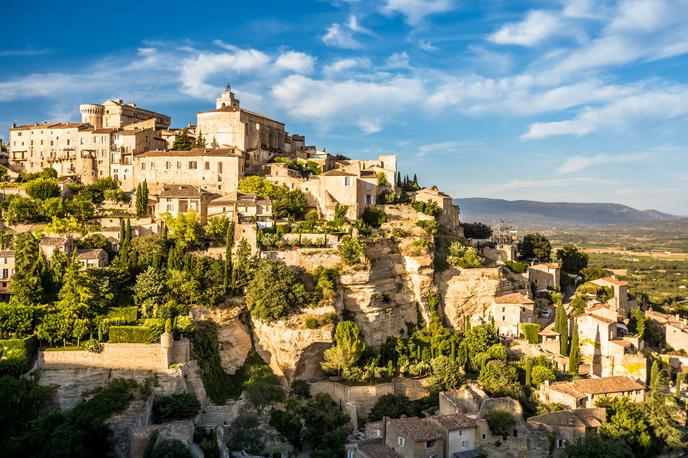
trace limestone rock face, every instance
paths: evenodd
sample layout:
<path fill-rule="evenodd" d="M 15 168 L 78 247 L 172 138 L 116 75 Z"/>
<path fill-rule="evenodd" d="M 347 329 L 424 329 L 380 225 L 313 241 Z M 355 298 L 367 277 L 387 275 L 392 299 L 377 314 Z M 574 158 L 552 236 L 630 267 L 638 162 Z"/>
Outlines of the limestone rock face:
<path fill-rule="evenodd" d="M 432 287 L 433 270 L 432 257 L 424 251 L 418 255 L 404 254 L 396 242 L 390 239 L 384 239 L 367 247 L 366 254 L 371 266 L 364 270 L 344 272 L 340 277 L 340 299 L 339 306 L 353 315 L 353 319 L 359 326 L 367 343 L 371 345 L 383 344 L 387 336 L 404 334 L 407 328 L 406 323 L 416 323 L 419 309 L 423 315 L 427 314 L 425 303 L 427 295 Z"/>
<path fill-rule="evenodd" d="M 234 374 L 244 363 L 252 348 L 252 342 L 250 333 L 248 327 L 241 319 L 240 314 L 241 310 L 239 307 L 229 308 L 217 308 L 211 309 L 204 307 L 194 307 L 191 312 L 194 320 L 209 320 L 215 322 L 218 326 L 218 342 L 222 368 L 229 374 Z"/>
<path fill-rule="evenodd" d="M 522 288 L 514 278 L 504 273 L 502 268 L 450 269 L 436 275 L 437 286 L 443 301 L 445 318 L 454 329 L 462 329 L 465 316 L 489 320 L 489 308 L 494 297 L 511 292 Z"/>
<path fill-rule="evenodd" d="M 320 367 L 324 350 L 332 344 L 333 325 L 328 324 L 316 329 L 307 329 L 302 326 L 300 317 L 296 316 L 285 321 L 281 321 L 268 324 L 252 318 L 252 322 L 255 339 L 255 348 L 262 358 L 268 363 L 275 374 L 284 378 L 289 385 L 294 379 L 313 379 L 323 374 Z"/>

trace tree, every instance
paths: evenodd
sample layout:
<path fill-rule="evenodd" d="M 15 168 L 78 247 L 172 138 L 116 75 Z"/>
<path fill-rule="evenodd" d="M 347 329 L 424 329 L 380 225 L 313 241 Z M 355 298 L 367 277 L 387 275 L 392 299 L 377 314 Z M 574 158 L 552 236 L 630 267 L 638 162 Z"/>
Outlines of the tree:
<path fill-rule="evenodd" d="M 192 142 L 188 135 L 187 129 L 183 129 L 179 134 L 175 136 L 175 139 L 173 145 L 172 150 L 177 151 L 183 151 L 190 150 L 192 146 Z"/>
<path fill-rule="evenodd" d="M 201 149 L 206 148 L 206 141 L 202 134 L 202 131 L 201 133 L 200 130 L 195 143 L 195 148 L 197 148 Z"/>
<path fill-rule="evenodd" d="M 548 260 L 550 259 L 551 251 L 551 244 L 545 236 L 539 233 L 526 234 L 521 242 L 520 247 L 521 256 L 527 259 Z"/>
<path fill-rule="evenodd" d="M 234 243 L 234 225 L 230 222 L 227 227 L 225 238 L 225 256 L 223 274 L 223 289 L 226 295 L 232 288 L 232 291 L 235 287 L 232 280 L 233 278 L 232 259 L 232 251 Z"/>
<path fill-rule="evenodd" d="M 211 144 L 211 149 L 219 149 L 220 147 L 220 146 L 215 137 L 214 135 Z"/>
<path fill-rule="evenodd" d="M 351 321 L 340 321 L 337 325 L 334 338 L 335 345 L 325 350 L 323 360 L 320 365 L 326 372 L 333 373 L 340 375 L 342 371 L 353 367 L 358 361 L 365 347 L 365 343 L 359 329 L 358 325 Z"/>
<path fill-rule="evenodd" d="M 378 421 L 385 417 L 394 419 L 399 418 L 403 415 L 410 417 L 419 415 L 418 409 L 415 404 L 409 400 L 409 398 L 403 395 L 393 394 L 387 394 L 378 398 L 372 409 L 368 417 L 368 421 Z"/>
<path fill-rule="evenodd" d="M 43 215 L 40 207 L 34 200 L 25 197 L 15 196 L 9 202 L 6 219 L 8 224 L 13 225 L 25 223 L 31 223 L 43 221 Z"/>
<path fill-rule="evenodd" d="M 480 372 L 478 380 L 488 392 L 495 396 L 508 396 L 518 400 L 522 395 L 522 389 L 518 382 L 518 374 L 517 369 L 507 362 L 499 360 L 493 360 L 488 362 Z"/>
<path fill-rule="evenodd" d="M 246 394 L 248 399 L 260 414 L 265 407 L 279 401 L 284 400 L 285 394 L 276 377 L 274 376 L 269 376 L 265 377 L 261 377 L 250 382 L 246 389 Z"/>
<path fill-rule="evenodd" d="M 680 409 L 675 398 L 669 394 L 669 379 L 666 369 L 661 369 L 656 375 L 655 380 L 652 380 L 646 403 L 646 410 L 648 422 L 654 435 L 660 440 L 662 444 L 671 449 L 682 449 L 686 446 L 684 429 L 678 421 Z"/>
<path fill-rule="evenodd" d="M 199 246 L 202 239 L 203 229 L 199 215 L 194 211 L 190 211 L 185 213 L 181 213 L 174 217 L 168 213 L 163 214 L 162 218 L 167 227 L 170 229 L 170 239 L 174 240 L 176 246 L 183 251 Z"/>
<path fill-rule="evenodd" d="M 260 260 L 258 265 L 246 289 L 246 304 L 253 317 L 269 323 L 286 317 L 305 303 L 307 294 L 304 286 L 291 269 L 283 261 L 275 260 Z"/>
<path fill-rule="evenodd" d="M 457 241 L 453 241 L 449 247 L 448 254 L 446 260 L 449 265 L 462 268 L 475 268 L 480 267 L 481 262 L 476 249 L 473 247 L 468 247 L 463 245 Z"/>
<path fill-rule="evenodd" d="M 302 431 L 303 425 L 296 408 L 288 408 L 285 410 L 271 409 L 269 424 L 282 434 L 289 442 L 293 446 L 297 449 L 300 449 L 302 445 Z"/>
<path fill-rule="evenodd" d="M 136 197 L 136 209 L 137 217 L 141 218 L 147 215 L 148 211 L 148 197 L 149 193 L 146 179 L 144 182 L 139 184 L 137 188 Z"/>
<path fill-rule="evenodd" d="M 343 236 L 338 248 L 339 254 L 343 262 L 347 265 L 354 265 L 360 263 L 363 259 L 365 251 L 365 244 L 359 237 Z"/>
<path fill-rule="evenodd" d="M 532 386 L 532 360 L 527 360 L 525 366 L 525 379 L 524 384 L 527 388 Z"/>
<path fill-rule="evenodd" d="M 531 378 L 532 384 L 537 387 L 546 380 L 552 382 L 556 380 L 556 375 L 554 371 L 549 367 L 542 365 L 537 365 L 532 368 L 531 374 Z"/>
<path fill-rule="evenodd" d="M 479 222 L 474 222 L 472 223 L 462 223 L 461 225 L 463 228 L 465 237 L 471 239 L 487 239 L 491 237 L 493 233 L 492 229 L 487 225 L 483 223 Z"/>
<path fill-rule="evenodd" d="M 458 363 L 449 357 L 441 355 L 431 360 L 430 365 L 432 369 L 433 378 L 431 382 L 430 391 L 436 393 L 443 391 L 448 391 L 457 388 L 461 380 L 460 375 L 461 369 Z"/>
<path fill-rule="evenodd" d="M 646 416 L 641 405 L 632 401 L 627 397 L 621 398 L 602 398 L 596 402 L 596 406 L 605 408 L 607 412 L 607 420 L 600 429 L 599 432 L 604 438 L 618 442 L 629 448 L 633 451 L 634 456 L 647 457 L 652 456 L 653 441 L 651 429 Z"/>
<path fill-rule="evenodd" d="M 650 387 L 654 387 L 657 382 L 659 378 L 660 367 L 657 359 L 654 359 L 651 368 L 650 383 Z"/>
<path fill-rule="evenodd" d="M 291 218 L 297 220 L 303 219 L 307 205 L 306 195 L 302 191 L 298 190 L 288 191 L 282 194 L 277 200 L 273 199 L 273 214 L 275 218 Z"/>
<path fill-rule="evenodd" d="M 568 364 L 570 373 L 575 376 L 578 375 L 579 370 L 580 366 L 582 360 L 580 351 L 579 336 L 578 325 L 575 321 L 572 333 Z"/>
<path fill-rule="evenodd" d="M 329 395 L 322 393 L 310 399 L 302 409 L 302 415 L 304 422 L 304 441 L 311 447 L 313 452 L 310 456 L 316 456 L 316 452 L 322 457 L 327 453 L 331 456 L 344 456 L 344 443 L 349 430 L 349 417 L 340 411 L 339 406 Z"/>
<path fill-rule="evenodd" d="M 160 271 L 152 266 L 149 266 L 145 271 L 139 274 L 136 278 L 136 282 L 133 290 L 134 294 L 134 303 L 138 306 L 142 316 L 145 318 L 150 317 L 158 317 L 158 308 L 164 303 L 165 295 L 167 290 L 165 280 L 165 275 Z"/>
<path fill-rule="evenodd" d="M 491 432 L 494 436 L 506 436 L 510 435 L 513 429 L 516 424 L 516 420 L 512 414 L 508 411 L 503 409 L 494 409 L 488 413 L 486 419 Z"/>
<path fill-rule="evenodd" d="M 261 455 L 265 447 L 261 430 L 259 428 L 259 422 L 257 417 L 253 415 L 241 415 L 234 420 L 231 426 L 229 438 L 229 449 L 232 451 L 244 451 L 252 455 Z"/>
<path fill-rule="evenodd" d="M 570 458 L 632 458 L 635 456 L 625 443 L 619 441 L 606 439 L 594 432 L 587 432 L 584 437 L 578 439 L 572 444 L 568 444 L 564 452 L 564 456 Z"/>
<path fill-rule="evenodd" d="M 17 235 L 15 239 L 16 255 L 15 273 L 10 284 L 11 300 L 13 303 L 33 306 L 43 303 L 45 299 L 44 280 L 42 277 L 41 267 L 42 263 L 38 261 L 42 256 L 39 249 L 39 239 L 30 232 L 25 232 Z"/>
<path fill-rule="evenodd" d="M 579 252 L 576 246 L 572 244 L 564 244 L 557 252 L 556 256 L 561 264 L 561 270 L 574 275 L 578 275 L 588 264 L 589 256 L 585 253 Z"/>
<path fill-rule="evenodd" d="M 46 178 L 37 178 L 25 184 L 24 189 L 29 196 L 38 200 L 43 200 L 60 196 L 60 188 L 55 180 Z"/>

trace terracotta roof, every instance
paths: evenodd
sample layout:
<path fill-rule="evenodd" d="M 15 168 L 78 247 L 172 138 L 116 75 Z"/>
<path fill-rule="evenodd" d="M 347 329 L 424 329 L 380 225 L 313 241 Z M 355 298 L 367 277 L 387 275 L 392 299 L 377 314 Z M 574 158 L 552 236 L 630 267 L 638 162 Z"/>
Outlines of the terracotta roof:
<path fill-rule="evenodd" d="M 159 197 L 200 197 L 203 192 L 196 187 L 191 185 L 165 185 L 162 191 L 159 195 Z"/>
<path fill-rule="evenodd" d="M 408 418 L 392 419 L 388 420 L 387 430 L 389 433 L 390 427 L 396 428 L 399 433 L 408 440 L 415 442 L 433 440 L 441 438 L 442 434 L 434 424 L 430 423 L 428 419 L 422 419 L 415 417 Z"/>
<path fill-rule="evenodd" d="M 532 300 L 522 294 L 517 292 L 518 293 L 513 293 L 500 296 L 494 298 L 494 302 L 497 304 L 535 304 Z"/>
<path fill-rule="evenodd" d="M 555 331 L 554 330 L 555 323 L 551 323 L 550 325 L 546 326 L 543 330 L 538 333 L 538 335 L 547 336 L 557 336 L 561 334 Z"/>
<path fill-rule="evenodd" d="M 116 131 L 120 129 L 118 128 L 97 128 L 99 129 L 94 129 L 90 132 L 95 133 L 111 133 Z"/>
<path fill-rule="evenodd" d="M 584 398 L 591 394 L 599 394 L 614 393 L 641 390 L 645 389 L 644 385 L 626 376 L 612 376 L 590 379 L 582 379 L 569 382 L 556 382 L 551 385 L 550 389 L 568 394 L 579 399 Z"/>
<path fill-rule="evenodd" d="M 221 157 L 239 157 L 237 150 L 233 148 L 211 149 L 207 148 L 203 149 L 194 148 L 187 151 L 150 151 L 137 154 L 134 156 L 135 158 L 148 157 L 200 157 L 204 156 Z"/>
<path fill-rule="evenodd" d="M 536 264 L 529 266 L 530 269 L 541 270 L 556 269 L 560 268 L 559 264 L 555 263 L 539 263 L 541 264 Z"/>
<path fill-rule="evenodd" d="M 604 281 L 612 284 L 618 286 L 626 286 L 630 284 L 628 282 L 619 280 L 613 277 L 605 277 L 597 280 L 594 280 L 593 283 L 597 281 Z"/>
<path fill-rule="evenodd" d="M 70 123 L 63 123 L 42 123 L 30 124 L 22 125 L 10 128 L 10 130 L 19 130 L 52 129 L 81 128 L 79 127 L 91 126 L 87 123 L 78 122 Z"/>
<path fill-rule="evenodd" d="M 341 170 L 337 169 L 333 169 L 320 175 L 321 176 L 349 176 L 354 177 L 357 175 Z"/>
<path fill-rule="evenodd" d="M 363 177 L 376 177 L 377 175 L 377 173 L 375 171 L 371 170 L 363 170 L 360 172 L 360 176 Z"/>
<path fill-rule="evenodd" d="M 455 413 L 457 414 L 443 415 L 431 417 L 431 419 L 438 423 L 440 426 L 449 431 L 459 430 L 457 429 L 475 428 L 477 424 L 476 420 L 467 416 L 467 415 L 460 413 Z"/>
<path fill-rule="evenodd" d="M 592 313 L 587 313 L 584 315 L 590 316 L 596 319 L 596 320 L 604 322 L 608 324 L 616 323 L 616 320 L 611 319 Z"/>
<path fill-rule="evenodd" d="M 564 426 L 592 428 L 599 428 L 606 420 L 606 410 L 602 408 L 588 408 L 584 409 L 573 409 L 551 412 L 531 417 L 527 421 L 530 423 L 539 423 L 552 426 Z"/>
<path fill-rule="evenodd" d="M 399 454 L 379 441 L 365 444 L 359 446 L 358 449 L 363 455 L 369 458 L 403 458 Z"/>
<path fill-rule="evenodd" d="M 16 251 L 14 250 L 0 250 L 0 256 L 5 257 L 15 257 L 16 255 Z"/>
<path fill-rule="evenodd" d="M 105 253 L 105 250 L 101 249 L 80 249 L 78 250 L 77 251 L 77 255 L 79 259 L 88 260 L 94 259 L 98 259 L 102 253 Z"/>
<path fill-rule="evenodd" d="M 420 193 L 424 193 L 438 195 L 438 196 L 451 198 L 452 197 L 447 194 L 442 192 L 441 191 L 430 188 L 423 188 L 416 192 L 416 194 Z"/>
<path fill-rule="evenodd" d="M 609 340 L 610 345 L 611 344 L 613 344 L 626 348 L 631 347 L 634 345 L 630 342 L 622 339 L 613 339 Z"/>
<path fill-rule="evenodd" d="M 209 202 L 208 206 L 213 206 L 211 207 L 220 206 L 233 205 L 235 204 L 244 206 L 249 205 L 269 205 L 272 203 L 270 199 L 266 197 L 265 198 L 250 194 L 244 194 L 233 192 L 220 197 Z"/>
<path fill-rule="evenodd" d="M 66 237 L 41 237 L 40 244 L 40 245 L 55 246 L 59 246 L 65 244 L 67 239 Z"/>

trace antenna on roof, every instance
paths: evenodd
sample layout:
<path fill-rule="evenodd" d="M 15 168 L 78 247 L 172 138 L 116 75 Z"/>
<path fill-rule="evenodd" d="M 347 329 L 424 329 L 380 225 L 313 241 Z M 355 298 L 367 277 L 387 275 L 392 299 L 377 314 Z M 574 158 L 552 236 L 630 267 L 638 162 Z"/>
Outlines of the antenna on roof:
<path fill-rule="evenodd" d="M 231 83 L 228 81 L 226 85 L 226 90 L 227 92 L 231 92 Z"/>

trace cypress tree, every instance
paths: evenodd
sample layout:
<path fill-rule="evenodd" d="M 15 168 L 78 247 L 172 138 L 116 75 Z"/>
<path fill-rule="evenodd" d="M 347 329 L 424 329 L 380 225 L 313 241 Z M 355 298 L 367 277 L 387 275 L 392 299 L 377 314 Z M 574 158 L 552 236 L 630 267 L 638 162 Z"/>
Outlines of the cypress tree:
<path fill-rule="evenodd" d="M 195 145 L 196 148 L 206 148 L 206 141 L 202 134 L 203 133 L 199 131 L 199 134 L 196 140 Z"/>
<path fill-rule="evenodd" d="M 414 174 L 413 179 L 413 186 L 414 190 L 416 190 L 420 189 L 420 187 L 417 178 L 416 174 Z"/>
<path fill-rule="evenodd" d="M 657 382 L 659 379 L 659 373 L 660 369 L 659 364 L 657 359 L 656 358 L 653 362 L 651 369 L 650 382 L 650 388 L 654 387 Z"/>
<path fill-rule="evenodd" d="M 571 346 L 569 356 L 569 372 L 573 375 L 577 375 L 580 367 L 581 362 L 581 358 L 579 340 L 579 335 L 577 322 L 574 322 L 574 325 L 571 338 Z"/>
<path fill-rule="evenodd" d="M 531 387 L 532 385 L 532 380 L 531 376 L 532 368 L 532 361 L 528 360 L 526 363 L 525 368 L 525 386 L 527 387 Z"/>
<path fill-rule="evenodd" d="M 686 372 L 681 371 L 677 373 L 676 379 L 675 396 L 676 398 L 680 398 L 681 392 L 681 386 L 682 384 L 685 379 Z"/>
<path fill-rule="evenodd" d="M 230 284 L 233 277 L 232 272 L 232 249 L 234 237 L 233 238 L 234 227 L 232 222 L 228 225 L 225 242 L 226 243 L 225 260 L 224 269 L 223 284 L 223 288 L 226 294 L 234 286 Z"/>
<path fill-rule="evenodd" d="M 401 186 L 402 185 L 402 181 L 400 172 L 398 170 L 397 174 L 396 183 L 397 186 Z"/>
<path fill-rule="evenodd" d="M 120 224 L 119 239 L 120 248 L 125 238 L 126 237 L 125 226 L 124 220 L 121 217 L 119 220 Z M 138 198 L 138 192 L 137 194 L 137 200 Z"/>
<path fill-rule="evenodd" d="M 219 149 L 220 147 L 218 142 L 217 141 L 215 137 L 213 137 L 211 144 L 211 148 L 214 149 Z"/>
<path fill-rule="evenodd" d="M 564 310 L 562 317 L 562 322 L 560 336 L 560 354 L 564 356 L 568 355 L 568 345 L 569 329 L 568 318 Z"/>

